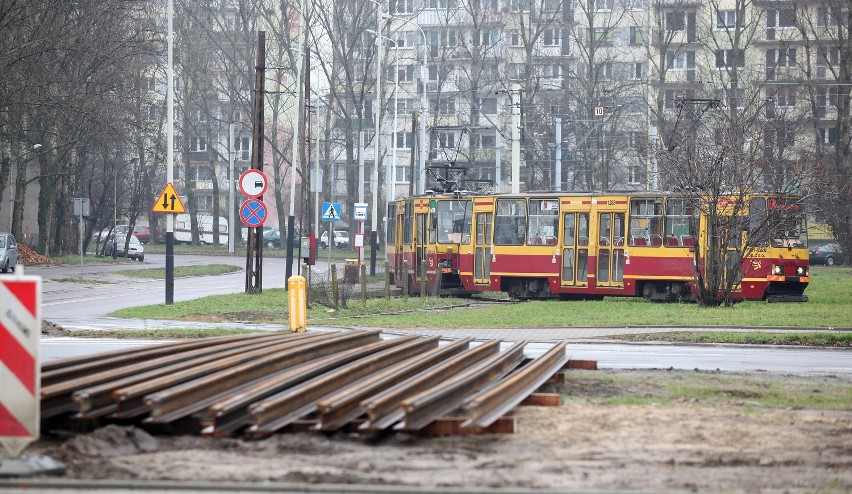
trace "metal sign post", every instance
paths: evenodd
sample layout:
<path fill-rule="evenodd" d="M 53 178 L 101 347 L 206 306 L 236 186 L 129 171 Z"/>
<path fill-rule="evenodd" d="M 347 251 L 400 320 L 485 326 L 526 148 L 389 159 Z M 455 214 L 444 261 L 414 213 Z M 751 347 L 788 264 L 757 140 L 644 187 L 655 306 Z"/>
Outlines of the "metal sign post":
<path fill-rule="evenodd" d="M 331 267 L 331 251 L 334 240 L 333 237 L 333 223 L 340 221 L 340 215 L 341 207 L 340 203 L 323 202 L 322 209 L 322 220 L 330 222 L 327 233 L 328 235 L 329 263 L 329 271 Z"/>
<path fill-rule="evenodd" d="M 73 198 L 73 215 L 78 216 L 79 218 L 79 241 L 80 263 L 80 276 L 81 282 L 83 277 L 83 237 L 84 233 L 83 220 L 83 216 L 87 217 L 90 213 L 90 202 L 89 198 Z"/>

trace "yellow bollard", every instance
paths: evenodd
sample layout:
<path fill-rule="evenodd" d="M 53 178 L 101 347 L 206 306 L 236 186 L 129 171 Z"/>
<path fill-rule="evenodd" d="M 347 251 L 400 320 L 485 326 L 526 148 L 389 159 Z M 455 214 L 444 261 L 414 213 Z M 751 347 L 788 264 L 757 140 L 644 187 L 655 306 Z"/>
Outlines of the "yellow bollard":
<path fill-rule="evenodd" d="M 289 322 L 290 332 L 306 332 L 306 298 L 306 285 L 305 278 L 301 276 L 295 275 L 289 278 L 288 283 L 289 313 Z"/>

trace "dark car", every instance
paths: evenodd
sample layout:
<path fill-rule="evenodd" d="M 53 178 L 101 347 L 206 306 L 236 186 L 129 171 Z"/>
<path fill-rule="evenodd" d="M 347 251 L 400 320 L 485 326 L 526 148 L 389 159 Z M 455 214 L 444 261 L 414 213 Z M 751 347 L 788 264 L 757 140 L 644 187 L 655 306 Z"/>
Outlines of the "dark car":
<path fill-rule="evenodd" d="M 282 232 L 277 228 L 272 228 L 264 232 L 263 236 L 264 246 L 272 248 L 272 247 L 281 248 L 281 240 Z M 293 248 L 297 250 L 300 246 L 300 237 L 297 231 L 293 241 Z"/>
<path fill-rule="evenodd" d="M 845 256 L 839 244 L 837 243 L 831 243 L 816 247 L 812 247 L 809 251 L 809 262 L 812 264 L 823 264 L 828 266 L 832 266 L 836 264 L 841 264 L 845 262 Z"/>

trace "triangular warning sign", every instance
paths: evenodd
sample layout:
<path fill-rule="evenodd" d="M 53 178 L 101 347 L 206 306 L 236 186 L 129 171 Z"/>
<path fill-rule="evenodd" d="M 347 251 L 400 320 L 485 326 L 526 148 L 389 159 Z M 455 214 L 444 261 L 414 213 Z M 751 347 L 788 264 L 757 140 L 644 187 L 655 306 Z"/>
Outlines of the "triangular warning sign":
<path fill-rule="evenodd" d="M 185 213 L 186 210 L 175 189 L 172 183 L 168 183 L 158 198 L 152 209 L 153 212 L 166 213 Z"/>

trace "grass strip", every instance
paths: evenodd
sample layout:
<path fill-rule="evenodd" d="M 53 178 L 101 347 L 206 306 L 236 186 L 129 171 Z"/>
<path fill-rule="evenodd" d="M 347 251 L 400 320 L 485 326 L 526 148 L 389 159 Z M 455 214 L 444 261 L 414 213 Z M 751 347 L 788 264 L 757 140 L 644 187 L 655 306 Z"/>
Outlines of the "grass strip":
<path fill-rule="evenodd" d="M 252 330 L 233 328 L 169 328 L 167 329 L 152 329 L 138 330 L 134 329 L 122 330 L 76 330 L 63 332 L 62 335 L 83 338 L 139 339 L 160 340 L 184 339 L 225 336 L 258 333 L 258 330 Z"/>
<path fill-rule="evenodd" d="M 640 341 L 644 342 L 653 341 L 696 343 L 718 343 L 741 344 L 776 345 L 817 346 L 822 347 L 852 347 L 852 331 L 836 332 L 815 331 L 811 332 L 767 332 L 745 331 L 741 332 L 723 331 L 691 332 L 673 332 L 634 334 L 616 335 L 609 338 L 627 341 Z"/>
<path fill-rule="evenodd" d="M 225 264 L 211 264 L 207 265 L 177 266 L 174 269 L 174 277 L 180 277 L 213 276 L 235 272 L 244 269 L 237 266 Z M 130 277 L 148 279 L 165 279 L 165 268 L 151 268 L 149 269 L 141 269 L 116 271 L 115 274 Z"/>

